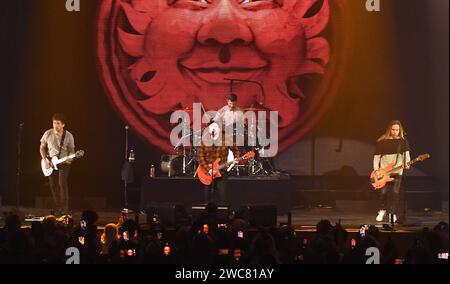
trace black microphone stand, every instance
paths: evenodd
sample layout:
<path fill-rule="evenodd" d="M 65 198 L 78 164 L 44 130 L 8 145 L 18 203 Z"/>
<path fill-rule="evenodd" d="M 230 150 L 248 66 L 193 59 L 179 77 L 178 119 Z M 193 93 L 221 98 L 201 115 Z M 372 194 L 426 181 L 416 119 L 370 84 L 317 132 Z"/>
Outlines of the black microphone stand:
<path fill-rule="evenodd" d="M 135 156 L 134 158 L 134 153 L 130 153 L 130 156 L 128 156 L 128 135 L 129 125 L 125 126 L 125 149 L 124 158 L 125 158 L 121 173 L 122 179 L 124 183 L 124 207 L 122 210 L 122 214 L 134 213 L 133 212 L 133 211 L 129 209 L 128 208 L 128 198 L 127 194 L 128 188 L 128 184 L 129 182 L 133 182 L 134 178 L 133 171 L 133 167 L 132 163 L 134 162 Z"/>
<path fill-rule="evenodd" d="M 21 163 L 21 147 L 22 133 L 24 122 L 20 122 L 19 125 L 17 141 L 17 162 L 16 181 L 16 207 L 18 208 L 20 204 L 20 196 L 21 176 L 22 172 Z"/>
<path fill-rule="evenodd" d="M 251 80 L 234 79 L 228 78 L 224 78 L 224 80 L 230 81 L 230 93 L 233 93 L 233 88 L 234 82 L 241 82 L 252 83 L 258 85 L 261 91 L 261 95 L 262 95 L 261 99 L 259 102 L 260 105 L 263 106 L 265 105 L 265 101 L 266 97 L 265 95 L 264 88 L 260 82 Z"/>
<path fill-rule="evenodd" d="M 211 173 L 212 177 L 211 190 L 211 195 L 210 200 L 211 202 L 211 199 L 214 204 L 216 202 L 215 197 L 215 185 L 216 187 L 215 180 L 214 165 L 214 161 L 212 161 L 212 169 Z M 212 143 L 213 151 L 214 155 L 216 152 L 215 146 L 216 148 L 214 136 L 215 136 L 215 131 L 213 130 L 211 135 L 212 139 Z"/>

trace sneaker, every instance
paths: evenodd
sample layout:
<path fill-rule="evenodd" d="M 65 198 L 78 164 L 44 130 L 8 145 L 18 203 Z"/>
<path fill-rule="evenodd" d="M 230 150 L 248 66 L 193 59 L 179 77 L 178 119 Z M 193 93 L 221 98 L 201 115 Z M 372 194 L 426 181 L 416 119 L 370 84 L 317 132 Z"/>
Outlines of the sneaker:
<path fill-rule="evenodd" d="M 386 210 L 382 210 L 378 211 L 378 216 L 377 214 L 376 221 L 378 222 L 382 222 L 385 214 L 386 212 Z"/>
<path fill-rule="evenodd" d="M 397 214 L 389 214 L 389 222 L 397 223 L 398 219 L 396 215 Z"/>

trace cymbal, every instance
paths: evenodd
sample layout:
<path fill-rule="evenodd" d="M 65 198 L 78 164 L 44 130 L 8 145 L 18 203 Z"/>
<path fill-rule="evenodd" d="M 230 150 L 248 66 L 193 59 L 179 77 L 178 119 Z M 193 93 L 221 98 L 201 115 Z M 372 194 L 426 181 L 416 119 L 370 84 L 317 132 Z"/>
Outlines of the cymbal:
<path fill-rule="evenodd" d="M 251 108 L 246 108 L 243 110 L 248 111 L 265 111 L 265 109 L 261 108 L 253 107 L 249 107 Z"/>
<path fill-rule="evenodd" d="M 189 107 L 185 107 L 187 108 L 182 108 L 174 109 L 174 111 L 182 111 L 189 112 L 193 112 L 193 108 Z"/>

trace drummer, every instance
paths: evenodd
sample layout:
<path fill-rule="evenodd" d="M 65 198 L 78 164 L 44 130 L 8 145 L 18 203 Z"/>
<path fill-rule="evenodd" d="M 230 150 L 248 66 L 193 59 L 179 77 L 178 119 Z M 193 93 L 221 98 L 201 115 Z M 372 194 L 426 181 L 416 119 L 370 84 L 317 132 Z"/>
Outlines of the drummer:
<path fill-rule="evenodd" d="M 225 126 L 225 129 L 229 129 L 231 127 L 233 135 L 237 133 L 235 132 L 239 132 L 239 124 L 242 128 L 242 135 L 244 135 L 244 128 L 245 130 L 244 123 L 245 119 L 244 118 L 244 114 L 243 110 L 237 107 L 237 94 L 231 93 L 227 99 L 227 105 L 218 110 L 213 120 L 216 123 L 221 126 Z M 237 145 L 240 146 L 245 146 L 243 145 Z"/>

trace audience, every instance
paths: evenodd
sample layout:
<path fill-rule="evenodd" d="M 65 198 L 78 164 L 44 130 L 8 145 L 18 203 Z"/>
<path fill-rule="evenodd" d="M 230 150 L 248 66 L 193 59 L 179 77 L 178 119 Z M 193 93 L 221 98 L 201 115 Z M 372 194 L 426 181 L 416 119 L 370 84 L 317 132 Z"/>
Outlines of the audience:
<path fill-rule="evenodd" d="M 97 225 L 98 216 L 96 212 L 88 210 L 83 212 L 79 224 L 75 226 L 71 216 L 56 217 L 52 215 L 46 216 L 42 222 L 33 222 L 30 229 L 21 229 L 21 218 L 16 214 L 9 214 L 5 219 L 5 225 L 0 231 L 0 263 L 65 263 L 65 252 L 68 247 L 77 247 L 81 254 L 81 263 L 137 263 L 160 264 L 287 264 L 313 263 L 320 264 L 353 263 L 365 263 L 367 259 L 366 250 L 372 247 L 378 248 L 381 255 L 381 263 L 392 264 L 402 263 L 419 264 L 447 263 L 449 230 L 447 222 L 440 222 L 431 231 L 425 227 L 421 236 L 414 240 L 407 251 L 401 252 L 398 245 L 392 237 L 381 239 L 381 234 L 376 226 L 370 226 L 362 233 L 360 232 L 349 240 L 349 233 L 338 223 L 333 226 L 329 220 L 322 220 L 317 223 L 315 234 L 311 237 L 297 236 L 295 229 L 288 225 L 284 225 L 277 228 L 253 228 L 242 216 L 236 216 L 227 223 L 217 220 L 217 209 L 212 203 L 203 214 L 191 224 L 184 222 L 173 230 L 168 230 L 155 217 L 147 230 L 142 230 L 136 221 L 129 219 L 123 219 L 116 224 L 111 223 L 106 225 L 103 231 L 99 233 Z"/>

